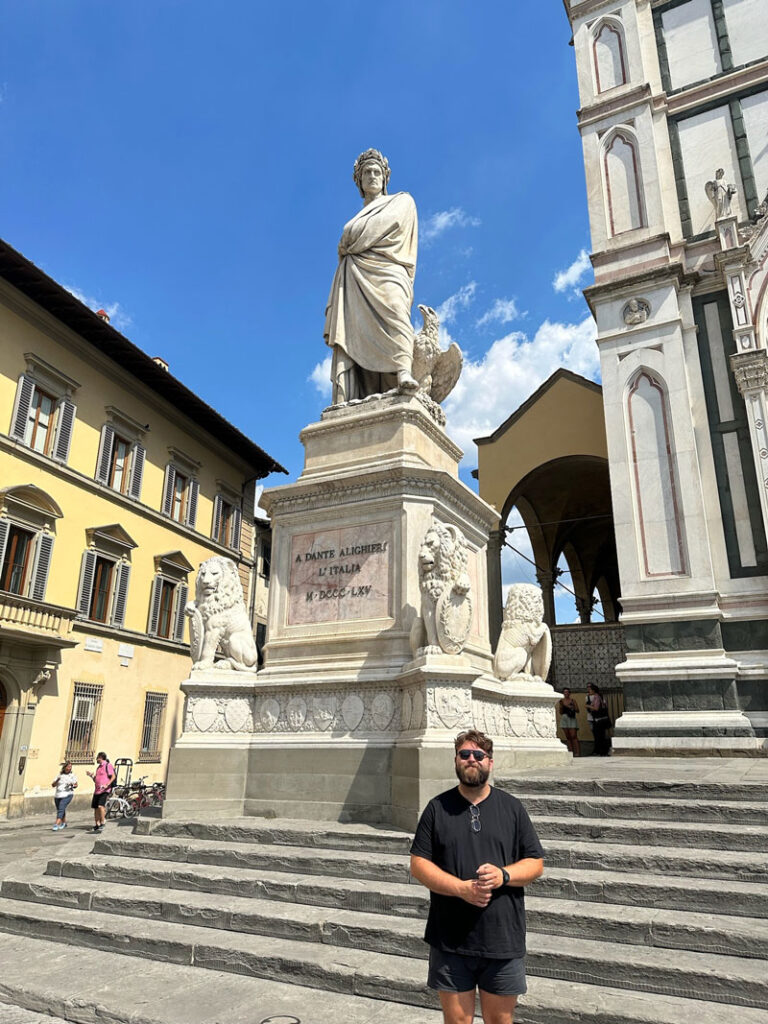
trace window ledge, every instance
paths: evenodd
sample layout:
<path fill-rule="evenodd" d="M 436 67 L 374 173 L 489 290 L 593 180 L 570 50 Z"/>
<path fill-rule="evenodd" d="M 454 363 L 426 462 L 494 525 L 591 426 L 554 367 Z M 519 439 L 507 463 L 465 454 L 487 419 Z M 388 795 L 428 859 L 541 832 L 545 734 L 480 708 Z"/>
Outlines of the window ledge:
<path fill-rule="evenodd" d="M 146 646 L 147 645 L 170 651 L 174 653 L 189 655 L 190 648 L 188 643 L 166 639 L 140 632 L 110 625 L 83 618 L 77 618 L 74 623 L 73 628 L 74 632 L 81 632 L 103 636 Z"/>

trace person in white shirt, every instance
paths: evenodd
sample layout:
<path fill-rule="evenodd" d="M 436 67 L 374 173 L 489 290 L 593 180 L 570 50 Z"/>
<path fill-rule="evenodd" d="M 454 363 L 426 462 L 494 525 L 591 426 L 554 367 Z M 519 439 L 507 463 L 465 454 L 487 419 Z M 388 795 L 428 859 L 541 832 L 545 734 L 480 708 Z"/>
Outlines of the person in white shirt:
<path fill-rule="evenodd" d="M 78 784 L 76 776 L 73 772 L 71 762 L 65 762 L 62 766 L 61 771 L 53 781 L 52 784 L 55 788 L 54 798 L 56 806 L 57 815 L 56 822 L 51 829 L 55 831 L 67 828 L 66 817 L 66 810 L 73 797 Z"/>

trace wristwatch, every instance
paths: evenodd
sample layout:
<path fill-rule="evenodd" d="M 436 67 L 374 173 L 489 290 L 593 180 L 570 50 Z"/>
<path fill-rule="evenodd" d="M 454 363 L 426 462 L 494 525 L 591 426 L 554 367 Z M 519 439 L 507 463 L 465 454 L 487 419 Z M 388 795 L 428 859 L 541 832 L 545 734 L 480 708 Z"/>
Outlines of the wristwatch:
<path fill-rule="evenodd" d="M 509 884 L 510 880 L 510 876 L 505 867 L 501 867 L 502 881 L 502 885 L 505 886 Z"/>

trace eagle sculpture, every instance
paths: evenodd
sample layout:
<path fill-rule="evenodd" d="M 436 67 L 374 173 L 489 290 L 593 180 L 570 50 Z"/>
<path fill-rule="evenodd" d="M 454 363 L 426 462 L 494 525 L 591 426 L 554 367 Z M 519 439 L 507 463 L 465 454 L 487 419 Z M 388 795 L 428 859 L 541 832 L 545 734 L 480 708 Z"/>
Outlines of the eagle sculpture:
<path fill-rule="evenodd" d="M 419 385 L 419 392 L 424 394 L 438 405 L 443 402 L 456 385 L 462 370 L 463 358 L 460 347 L 453 341 L 447 350 L 441 350 L 439 340 L 439 319 L 435 310 L 428 306 L 418 305 L 423 319 L 423 327 L 414 337 L 412 373 Z"/>

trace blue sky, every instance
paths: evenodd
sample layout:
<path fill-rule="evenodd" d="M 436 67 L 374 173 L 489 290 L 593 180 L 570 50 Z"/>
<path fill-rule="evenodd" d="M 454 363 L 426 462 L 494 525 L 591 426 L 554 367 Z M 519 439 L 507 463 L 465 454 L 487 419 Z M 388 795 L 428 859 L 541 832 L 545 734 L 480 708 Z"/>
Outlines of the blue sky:
<path fill-rule="evenodd" d="M 578 98 L 568 22 L 560 0 L 522 4 L 503 0 L 392 0 L 388 3 L 229 0 L 215 5 L 199 0 L 67 0 L 28 0 L 4 6 L 0 46 L 1 236 L 95 308 L 108 308 L 114 325 L 150 354 L 164 357 L 175 374 L 297 475 L 303 462 L 297 433 L 328 404 L 323 387 L 323 314 L 342 226 L 360 206 L 351 173 L 356 154 L 372 145 L 385 151 L 392 168 L 390 191 L 409 190 L 417 201 L 421 226 L 415 301 L 441 308 L 445 330 L 464 350 L 468 369 L 446 407 L 449 430 L 466 450 L 464 479 L 476 463 L 471 438 L 491 431 L 560 364 L 590 376 L 598 374 L 594 330 L 578 289 L 588 282 L 589 240 L 583 166 L 575 115 Z"/>

